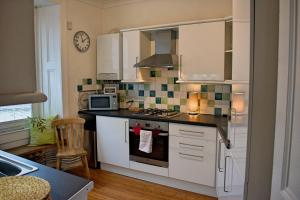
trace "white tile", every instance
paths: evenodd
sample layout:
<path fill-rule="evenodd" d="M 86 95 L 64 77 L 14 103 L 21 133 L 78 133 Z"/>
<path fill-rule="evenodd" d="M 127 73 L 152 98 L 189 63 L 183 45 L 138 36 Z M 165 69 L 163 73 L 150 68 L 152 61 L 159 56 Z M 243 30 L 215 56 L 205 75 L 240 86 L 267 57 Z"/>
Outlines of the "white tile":
<path fill-rule="evenodd" d="M 223 91 L 223 86 L 221 85 L 215 85 L 215 92 L 218 93 L 222 93 Z"/>

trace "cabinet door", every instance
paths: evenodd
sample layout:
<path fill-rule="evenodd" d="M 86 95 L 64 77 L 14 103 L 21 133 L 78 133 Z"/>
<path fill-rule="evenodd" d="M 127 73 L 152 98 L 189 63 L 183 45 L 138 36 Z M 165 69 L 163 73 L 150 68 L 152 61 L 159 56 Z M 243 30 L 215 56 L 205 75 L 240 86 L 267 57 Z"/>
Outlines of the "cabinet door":
<path fill-rule="evenodd" d="M 216 143 L 211 141 L 200 140 L 181 137 L 173 136 L 169 136 L 169 143 L 170 147 L 169 152 L 169 176 L 177 179 L 191 182 L 199 184 L 206 185 L 213 187 L 215 186 L 215 151 Z"/>
<path fill-rule="evenodd" d="M 250 67 L 250 23 L 248 22 L 233 22 L 233 42 L 232 73 L 232 80 L 235 81 L 249 81 Z"/>
<path fill-rule="evenodd" d="M 131 31 L 127 32 L 124 32 L 123 35 L 123 81 L 131 81 L 135 82 L 138 79 L 137 74 L 137 70 L 138 69 L 133 66 L 139 61 L 140 51 L 140 31 Z"/>
<path fill-rule="evenodd" d="M 179 79 L 184 80 L 215 80 L 224 81 L 224 62 L 225 28 L 225 21 L 220 22 L 203 23 L 199 24 L 185 25 L 179 27 L 179 50 L 180 62 Z"/>
<path fill-rule="evenodd" d="M 128 119 L 121 118 L 109 117 L 97 116 L 96 120 L 97 126 L 97 145 L 98 161 L 105 163 L 123 167 L 129 168 L 129 136 Z"/>

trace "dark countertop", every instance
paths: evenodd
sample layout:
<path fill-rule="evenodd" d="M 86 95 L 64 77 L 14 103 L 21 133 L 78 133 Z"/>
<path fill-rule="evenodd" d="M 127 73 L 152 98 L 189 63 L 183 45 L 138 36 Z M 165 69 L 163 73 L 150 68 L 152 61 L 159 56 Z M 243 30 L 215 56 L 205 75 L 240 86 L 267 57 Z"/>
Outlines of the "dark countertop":
<path fill-rule="evenodd" d="M 123 118 L 140 119 L 144 120 L 161 121 L 173 123 L 187 124 L 192 125 L 197 125 L 204 126 L 215 127 L 219 130 L 220 134 L 222 137 L 227 148 L 230 148 L 230 142 L 227 138 L 227 131 L 228 121 L 227 117 L 221 117 L 210 115 L 189 115 L 185 113 L 181 113 L 180 115 L 170 118 L 155 117 L 147 116 L 135 115 L 134 112 L 128 110 L 122 109 L 121 109 L 117 111 L 91 111 L 87 110 L 78 112 L 79 116 L 84 116 L 88 115 L 97 116 L 97 115 L 101 116 L 118 117 Z"/>
<path fill-rule="evenodd" d="M 3 151 L 0 151 L 1 154 L 15 160 L 22 162 L 26 164 L 32 165 L 38 168 L 38 170 L 27 174 L 24 176 L 32 176 L 39 177 L 46 180 L 50 183 L 51 187 L 51 199 L 54 200 L 65 200 L 69 199 L 83 189 L 88 185 L 91 184 L 93 185 L 93 182 L 89 180 L 73 175 L 68 173 L 51 168 L 37 163 Z"/>

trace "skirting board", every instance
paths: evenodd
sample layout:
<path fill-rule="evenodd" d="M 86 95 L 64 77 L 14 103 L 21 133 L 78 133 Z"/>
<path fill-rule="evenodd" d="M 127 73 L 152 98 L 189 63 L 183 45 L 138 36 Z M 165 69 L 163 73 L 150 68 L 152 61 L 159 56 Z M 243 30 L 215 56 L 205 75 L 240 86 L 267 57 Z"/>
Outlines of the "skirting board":
<path fill-rule="evenodd" d="M 120 167 L 108 164 L 101 163 L 101 169 L 107 171 L 134 178 L 159 184 L 171 187 L 188 191 L 204 195 L 215 197 L 217 197 L 216 190 L 216 189 L 211 187 L 192 183 L 175 179 L 169 177 L 165 177 L 152 174 L 138 171 L 130 169 Z"/>

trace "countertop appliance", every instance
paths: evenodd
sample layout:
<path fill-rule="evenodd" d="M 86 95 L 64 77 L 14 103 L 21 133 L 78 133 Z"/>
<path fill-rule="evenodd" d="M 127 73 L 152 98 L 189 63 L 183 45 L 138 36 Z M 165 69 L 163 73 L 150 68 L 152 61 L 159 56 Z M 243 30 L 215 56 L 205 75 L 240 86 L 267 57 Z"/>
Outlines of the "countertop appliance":
<path fill-rule="evenodd" d="M 117 110 L 119 109 L 118 98 L 117 94 L 94 94 L 89 96 L 89 110 Z"/>
<path fill-rule="evenodd" d="M 134 119 L 129 119 L 129 132 L 130 160 L 133 161 L 156 166 L 168 168 L 169 155 L 169 123 L 167 122 L 150 121 Z M 140 136 L 136 134 L 135 129 L 152 131 L 153 142 L 152 151 L 151 153 L 146 153 L 139 150 Z"/>

